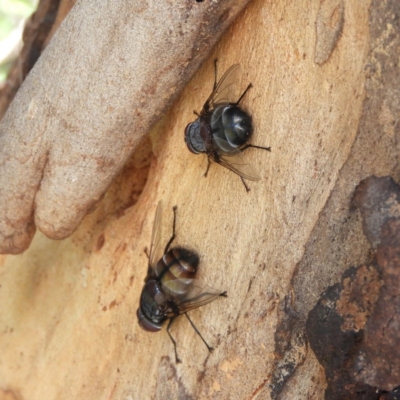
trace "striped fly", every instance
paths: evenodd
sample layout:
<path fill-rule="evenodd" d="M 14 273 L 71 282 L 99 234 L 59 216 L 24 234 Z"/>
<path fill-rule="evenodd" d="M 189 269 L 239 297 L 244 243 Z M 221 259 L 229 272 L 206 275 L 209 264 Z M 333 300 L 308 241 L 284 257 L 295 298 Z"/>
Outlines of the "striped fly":
<path fill-rule="evenodd" d="M 170 332 L 171 326 L 176 317 L 184 314 L 207 347 L 209 351 L 213 350 L 204 339 L 187 314 L 187 312 L 210 303 L 220 296 L 226 297 L 226 292 L 221 292 L 201 283 L 195 278 L 200 259 L 196 251 L 181 247 L 170 247 L 175 238 L 176 215 L 177 207 L 173 208 L 174 217 L 172 234 L 163 251 L 161 243 L 161 228 L 162 206 L 160 201 L 157 208 L 152 235 L 149 257 L 148 270 L 140 300 L 140 305 L 137 311 L 137 316 L 141 327 L 146 331 L 157 332 L 161 329 L 164 323 L 168 320 L 167 332 L 174 346 L 176 362 L 180 362 L 177 354 L 176 343 Z"/>

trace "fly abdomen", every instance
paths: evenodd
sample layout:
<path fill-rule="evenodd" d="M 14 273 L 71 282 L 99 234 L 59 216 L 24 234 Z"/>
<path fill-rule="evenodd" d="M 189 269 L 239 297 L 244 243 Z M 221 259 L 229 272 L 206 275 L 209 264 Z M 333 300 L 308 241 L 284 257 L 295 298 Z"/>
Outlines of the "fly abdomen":
<path fill-rule="evenodd" d="M 253 128 L 251 116 L 245 111 L 238 106 L 232 105 L 223 105 L 216 108 L 211 118 L 211 124 L 213 137 L 221 139 L 227 142 L 231 151 L 235 150 L 245 144 L 249 139 L 253 131 Z M 228 149 L 220 149 L 222 150 L 229 153 Z"/>
<path fill-rule="evenodd" d="M 177 247 L 168 251 L 159 261 L 155 267 L 155 271 L 157 278 L 161 281 L 162 287 L 162 291 L 166 294 L 173 297 L 181 296 L 187 293 L 194 278 L 199 264 L 199 256 L 193 251 L 183 248 Z"/>

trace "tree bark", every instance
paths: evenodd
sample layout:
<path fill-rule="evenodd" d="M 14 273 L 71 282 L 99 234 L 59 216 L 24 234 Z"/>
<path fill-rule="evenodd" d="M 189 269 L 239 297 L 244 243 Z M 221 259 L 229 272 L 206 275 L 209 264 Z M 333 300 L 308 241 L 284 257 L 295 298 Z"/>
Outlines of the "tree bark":
<path fill-rule="evenodd" d="M 399 71 L 396 63 L 400 50 L 398 13 L 400 9 L 395 0 L 364 2 L 323 1 L 271 2 L 253 0 L 233 24 L 170 109 L 150 133 L 138 140 L 139 144 L 92 214 L 87 215 L 77 230 L 65 240 L 54 241 L 37 232 L 29 249 L 19 256 L 0 256 L 0 349 L 0 399 L 176 399 L 323 399 L 330 377 L 309 346 L 305 320 L 325 289 L 337 282 L 346 269 L 369 261 L 371 247 L 363 232 L 361 215 L 350 206 L 354 191 L 360 180 L 370 175 L 390 175 L 400 183 L 398 164 L 399 142 Z M 160 333 L 145 333 L 137 324 L 136 312 L 148 262 L 144 249 L 149 247 L 155 211 L 160 199 L 164 203 L 163 234 L 165 244 L 172 229 L 172 206 L 178 205 L 175 244 L 196 249 L 202 257 L 197 277 L 213 287 L 228 291 L 228 296 L 189 313 L 193 322 L 215 350 L 210 354 L 185 318 L 177 319 L 172 328 L 182 363 L 175 365 L 173 347 L 164 328 Z M 213 60 L 218 57 L 220 74 L 234 63 L 241 63 L 243 74 L 237 84 L 243 90 L 250 81 L 253 85 L 242 104 L 252 114 L 255 130 L 251 143 L 272 148 L 270 153 L 255 149 L 246 150 L 246 156 L 261 176 L 260 182 L 249 182 L 250 194 L 246 192 L 238 176 L 213 163 L 206 179 L 203 175 L 207 166 L 206 157 L 189 154 L 182 137 L 186 125 L 194 119 L 193 110 L 199 111 L 211 91 L 214 77 Z"/>
<path fill-rule="evenodd" d="M 116 2 L 111 1 L 100 3 L 90 0 L 77 3 L 71 11 L 25 81 L 0 124 L 0 202 L 4 205 L 0 212 L 0 252 L 17 254 L 27 249 L 37 227 L 49 237 L 59 239 L 69 236 L 79 225 L 83 217 L 93 209 L 142 138 L 166 110 L 223 32 L 249 0 L 231 0 L 224 2 L 209 2 L 202 4 L 188 0 L 177 7 L 168 1 Z"/>

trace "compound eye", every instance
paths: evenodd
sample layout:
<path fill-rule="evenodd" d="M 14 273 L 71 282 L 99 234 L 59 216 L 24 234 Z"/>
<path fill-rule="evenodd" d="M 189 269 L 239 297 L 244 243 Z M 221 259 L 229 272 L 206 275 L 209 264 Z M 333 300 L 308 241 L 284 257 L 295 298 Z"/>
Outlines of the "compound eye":
<path fill-rule="evenodd" d="M 185 141 L 187 141 L 190 136 L 190 131 L 193 124 L 194 123 L 190 123 L 186 126 L 184 135 L 185 137 Z"/>
<path fill-rule="evenodd" d="M 198 132 L 196 135 L 196 131 L 198 131 L 198 123 L 194 122 L 192 122 L 187 125 L 185 129 L 185 142 L 189 151 L 195 154 L 196 154 L 200 153 L 195 149 L 196 145 L 196 137 L 199 137 Z"/>
<path fill-rule="evenodd" d="M 147 318 L 142 312 L 140 308 L 137 311 L 137 315 L 138 321 L 142 329 L 143 329 L 150 332 L 157 332 L 161 329 L 162 325 L 163 324 L 157 323 L 156 323 Z"/>

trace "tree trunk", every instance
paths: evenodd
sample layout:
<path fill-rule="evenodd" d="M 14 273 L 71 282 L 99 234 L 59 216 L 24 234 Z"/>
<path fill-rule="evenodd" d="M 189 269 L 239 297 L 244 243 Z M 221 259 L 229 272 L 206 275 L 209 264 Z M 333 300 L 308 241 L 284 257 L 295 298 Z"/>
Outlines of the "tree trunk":
<path fill-rule="evenodd" d="M 0 399 L 256 399 L 322 399 L 330 378 L 310 347 L 306 331 L 306 318 L 324 290 L 338 281 L 346 269 L 369 261 L 371 247 L 363 233 L 360 214 L 350 207 L 354 190 L 360 180 L 370 175 L 390 175 L 400 183 L 398 164 L 399 142 L 399 72 L 397 63 L 400 52 L 399 19 L 400 6 L 395 0 L 352 2 L 338 0 L 279 2 L 252 1 L 233 24 L 163 118 L 140 143 L 93 213 L 87 215 L 78 229 L 69 238 L 56 242 L 37 232 L 28 250 L 17 256 L 0 256 L 0 350 Z M 182 363 L 176 365 L 173 347 L 165 328 L 156 334 L 143 331 L 138 325 L 136 314 L 148 262 L 144 249 L 149 248 L 156 206 L 163 200 L 163 244 L 172 232 L 173 206 L 177 205 L 176 236 L 174 244 L 196 249 L 201 256 L 198 278 L 216 289 L 226 290 L 229 296 L 190 312 L 190 317 L 214 351 L 209 353 L 185 317 L 178 318 L 171 328 Z M 194 119 L 193 110 L 200 111 L 212 88 L 214 78 L 213 61 L 217 57 L 219 76 L 233 63 L 240 63 L 243 72 L 236 85 L 243 91 L 250 81 L 253 86 L 243 100 L 243 107 L 252 113 L 255 131 L 250 143 L 261 146 L 271 146 L 271 153 L 251 148 L 244 154 L 261 176 L 261 181 L 248 183 L 251 190 L 248 194 L 238 176 L 213 162 L 206 179 L 207 158 L 188 153 L 183 138 L 185 126 Z"/>

